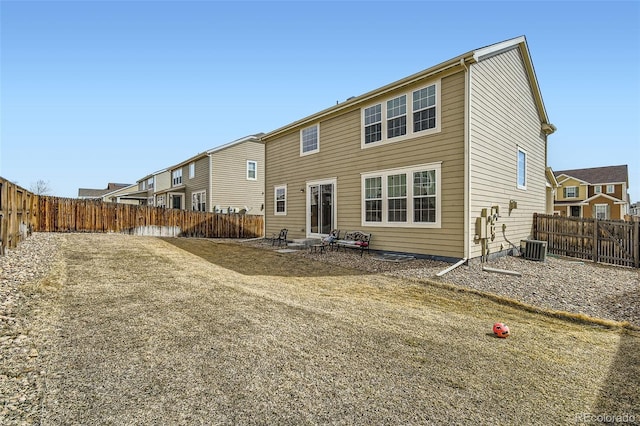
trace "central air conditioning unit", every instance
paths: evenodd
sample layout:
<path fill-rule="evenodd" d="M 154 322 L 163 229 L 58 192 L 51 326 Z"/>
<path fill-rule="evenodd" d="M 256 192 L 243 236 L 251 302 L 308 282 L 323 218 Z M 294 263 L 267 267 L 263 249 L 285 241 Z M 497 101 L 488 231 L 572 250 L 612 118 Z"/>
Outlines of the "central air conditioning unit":
<path fill-rule="evenodd" d="M 547 249 L 547 241 L 529 240 L 521 240 L 520 251 L 523 257 L 528 260 L 540 261 L 544 261 L 546 259 Z"/>

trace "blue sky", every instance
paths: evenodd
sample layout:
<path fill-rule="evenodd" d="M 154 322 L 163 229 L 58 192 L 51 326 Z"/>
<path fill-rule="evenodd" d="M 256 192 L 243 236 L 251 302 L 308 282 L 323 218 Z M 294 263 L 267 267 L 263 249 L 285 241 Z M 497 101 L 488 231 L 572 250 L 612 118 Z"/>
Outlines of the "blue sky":
<path fill-rule="evenodd" d="M 14 1 L 0 0 L 0 175 L 28 189 L 36 180 L 48 181 L 54 195 L 75 197 L 79 188 L 105 188 L 108 182 L 134 183 L 138 179 L 211 148 L 253 133 L 270 131 L 356 95 L 362 94 L 474 49 L 525 34 L 549 117 L 559 130 L 549 137 L 548 163 L 556 170 L 628 164 L 632 201 L 640 201 L 640 3 L 607 1 L 502 2 L 366 1 L 341 2 L 155 1 Z"/>

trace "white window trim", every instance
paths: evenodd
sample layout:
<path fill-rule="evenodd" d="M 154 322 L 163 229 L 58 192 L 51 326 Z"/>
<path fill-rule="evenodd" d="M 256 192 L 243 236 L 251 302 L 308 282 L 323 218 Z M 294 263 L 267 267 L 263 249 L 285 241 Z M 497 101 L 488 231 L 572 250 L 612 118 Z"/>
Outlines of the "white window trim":
<path fill-rule="evenodd" d="M 207 211 L 207 209 L 206 190 L 202 190 L 200 191 L 196 191 L 192 192 L 191 197 L 191 205 L 192 211 L 196 211 L 205 212 Z M 204 210 L 200 210 L 195 208 L 197 204 L 194 203 L 196 196 L 200 196 L 204 203 Z"/>
<path fill-rule="evenodd" d="M 609 206 L 608 204 L 594 204 L 594 217 L 597 218 L 598 214 L 598 210 L 599 206 L 600 208 L 604 207 L 605 212 L 604 210 L 605 218 L 603 219 L 597 219 L 600 220 L 606 220 L 610 219 L 606 216 L 608 216 Z"/>
<path fill-rule="evenodd" d="M 279 186 L 274 186 L 274 215 L 277 216 L 286 216 L 287 214 L 287 206 L 288 202 L 287 197 L 287 185 L 277 185 Z M 277 209 L 277 194 L 279 189 L 284 189 L 284 211 L 282 212 L 278 212 Z"/>
<path fill-rule="evenodd" d="M 611 184 L 607 184 L 606 187 L 606 192 L 607 194 L 611 194 L 615 193 L 615 185 Z M 612 189 L 610 192 L 609 189 L 612 188 Z"/>
<path fill-rule="evenodd" d="M 517 189 L 523 190 L 527 190 L 527 185 L 528 177 L 527 179 L 528 160 L 528 156 L 527 151 L 520 147 L 517 147 L 516 166 L 516 183 Z M 519 162 L 520 153 L 524 153 L 524 185 L 521 185 L 519 180 L 520 170 L 520 160 Z"/>
<path fill-rule="evenodd" d="M 256 181 L 258 178 L 258 165 L 257 161 L 251 160 L 247 160 L 246 173 L 246 178 L 247 180 Z M 254 170 L 255 173 L 255 177 L 250 177 L 249 173 L 250 171 L 250 167 L 249 167 L 251 163 L 255 165 Z"/>
<path fill-rule="evenodd" d="M 441 99 L 441 80 L 439 79 L 426 85 L 415 88 L 405 93 L 398 93 L 394 95 L 363 106 L 360 113 L 361 117 L 361 123 L 360 127 L 361 135 L 361 149 L 365 149 L 402 141 L 441 132 L 441 118 L 442 114 Z M 436 85 L 436 126 L 432 129 L 423 130 L 418 132 L 413 132 L 413 92 L 433 85 Z M 407 131 L 405 135 L 394 137 L 390 139 L 387 136 L 387 125 L 388 121 L 387 114 L 387 101 L 400 97 L 403 95 L 407 96 L 406 114 L 407 120 Z M 382 126 L 382 140 L 366 144 L 365 141 L 365 109 L 372 107 L 379 104 L 382 104 L 381 112 L 382 116 L 381 120 Z"/>
<path fill-rule="evenodd" d="M 602 193 L 602 185 L 594 185 L 594 194 L 598 194 Z"/>
<path fill-rule="evenodd" d="M 300 144 L 300 156 L 304 156 L 316 153 L 320 151 L 320 127 L 319 123 L 314 125 L 305 127 L 306 128 L 301 129 L 299 133 L 300 137 L 299 146 Z M 308 151 L 305 152 L 303 148 L 303 131 L 312 128 L 315 127 L 316 129 L 317 144 L 316 149 Z"/>
<path fill-rule="evenodd" d="M 174 187 L 182 185 L 182 168 L 180 168 L 172 171 L 172 187 Z"/>
<path fill-rule="evenodd" d="M 563 192 L 563 195 L 565 199 L 568 199 L 579 198 L 580 191 L 580 187 L 575 185 L 571 185 L 573 186 L 567 186 Z M 567 194 L 569 188 L 575 188 L 575 195 L 571 196 Z"/>
<path fill-rule="evenodd" d="M 317 237 L 326 235 L 322 234 L 311 233 L 311 219 L 309 214 L 311 202 L 311 194 L 310 187 L 320 185 L 333 185 L 333 201 L 332 206 L 333 226 L 335 229 L 338 222 L 337 213 L 338 212 L 337 205 L 337 177 L 333 177 L 329 179 L 309 181 L 305 182 L 305 194 L 306 204 L 305 209 L 307 213 L 305 213 L 305 221 L 307 233 L 306 237 Z"/>
<path fill-rule="evenodd" d="M 195 162 L 191 162 L 189 165 L 189 179 L 191 179 L 195 178 Z"/>
<path fill-rule="evenodd" d="M 403 168 L 382 170 L 373 172 L 361 173 L 361 226 L 386 227 L 421 228 L 428 228 L 439 229 L 442 225 L 442 203 L 441 190 L 442 186 L 441 169 L 442 162 L 435 162 L 426 164 L 412 166 Z M 428 223 L 422 222 L 413 222 L 414 208 L 413 185 L 413 172 L 432 170 L 436 171 L 436 221 Z M 388 215 L 387 176 L 392 175 L 404 173 L 411 176 L 407 177 L 407 222 L 392 222 L 388 221 Z M 374 177 L 382 177 L 382 222 L 366 222 L 365 179 Z"/>

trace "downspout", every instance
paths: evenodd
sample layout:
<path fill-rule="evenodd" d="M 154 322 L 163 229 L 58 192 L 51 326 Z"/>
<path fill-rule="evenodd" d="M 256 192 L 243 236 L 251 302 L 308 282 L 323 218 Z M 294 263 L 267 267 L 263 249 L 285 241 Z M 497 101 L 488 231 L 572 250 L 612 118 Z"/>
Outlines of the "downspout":
<path fill-rule="evenodd" d="M 470 107 L 470 97 L 471 93 L 470 86 L 470 68 L 466 66 L 465 59 L 461 57 L 460 64 L 465 70 L 465 76 L 464 129 L 464 186 L 463 190 L 464 196 L 463 210 L 464 220 L 464 225 L 463 229 L 464 235 L 463 259 L 470 259 L 470 181 L 470 163 L 469 130 L 469 125 L 470 119 L 469 115 Z"/>

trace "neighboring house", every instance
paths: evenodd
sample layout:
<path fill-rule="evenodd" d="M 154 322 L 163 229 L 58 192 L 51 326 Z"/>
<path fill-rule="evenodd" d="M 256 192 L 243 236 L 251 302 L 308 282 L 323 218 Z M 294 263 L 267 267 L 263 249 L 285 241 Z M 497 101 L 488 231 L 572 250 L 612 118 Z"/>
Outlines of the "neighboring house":
<path fill-rule="evenodd" d="M 630 205 L 629 214 L 629 215 L 634 216 L 640 216 L 640 203 L 637 202 Z"/>
<path fill-rule="evenodd" d="M 571 217 L 583 217 L 603 219 L 623 219 L 629 212 L 628 181 L 628 172 L 627 165 L 556 171 L 554 173 L 560 186 L 556 194 L 554 209 L 555 214 Z"/>
<path fill-rule="evenodd" d="M 137 187 L 136 183 L 128 186 L 112 191 L 102 195 L 101 199 L 105 202 L 112 202 L 126 204 L 138 205 L 141 203 L 136 199 L 129 199 L 128 195 L 136 191 Z"/>
<path fill-rule="evenodd" d="M 475 258 L 519 247 L 520 241 L 531 237 L 533 212 L 547 212 L 547 183 L 546 168 L 547 136 L 556 130 L 548 120 L 525 38 L 519 37 L 464 54 L 393 83 L 343 102 L 264 135 L 266 158 L 266 236 L 287 227 L 290 239 L 320 237 L 336 228 L 342 231 L 360 230 L 372 233 L 372 249 L 420 254 L 445 259 Z"/>
<path fill-rule="evenodd" d="M 549 215 L 554 214 L 554 204 L 557 191 L 559 187 L 559 184 L 553 172 L 551 167 L 546 167 L 546 180 L 547 178 L 546 186 L 547 190 L 546 201 L 546 209 L 545 213 Z"/>
<path fill-rule="evenodd" d="M 156 193 L 160 192 L 170 187 L 169 171 L 165 169 L 153 173 L 138 180 L 133 189 L 125 194 L 118 194 L 117 202 L 133 204 L 153 206 L 157 205 L 165 207 L 162 203 L 158 204 L 156 201 Z"/>
<path fill-rule="evenodd" d="M 264 144 L 260 139 L 260 134 L 245 137 L 224 145 L 205 151 L 167 169 L 168 186 L 154 193 L 156 205 L 179 209 L 210 212 L 238 212 L 262 215 L 264 208 L 264 173 L 265 169 Z"/>
<path fill-rule="evenodd" d="M 107 188 L 103 189 L 97 189 L 79 188 L 78 193 L 78 198 L 83 199 L 101 199 L 104 195 L 124 188 L 131 187 L 131 184 L 112 183 L 108 183 Z"/>

